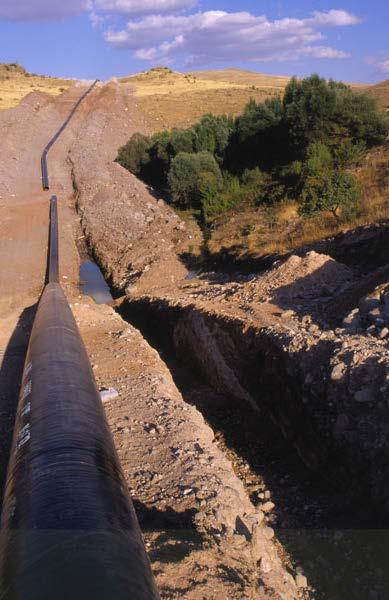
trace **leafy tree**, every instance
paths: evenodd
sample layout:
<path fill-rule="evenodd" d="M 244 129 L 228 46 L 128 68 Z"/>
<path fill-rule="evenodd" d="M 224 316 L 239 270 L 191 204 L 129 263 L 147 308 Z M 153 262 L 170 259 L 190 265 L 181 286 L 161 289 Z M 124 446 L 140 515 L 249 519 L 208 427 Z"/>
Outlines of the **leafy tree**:
<path fill-rule="evenodd" d="M 359 162 L 363 157 L 366 152 L 366 143 L 362 141 L 354 143 L 351 139 L 344 140 L 336 147 L 333 150 L 334 163 L 337 168 L 344 168 L 350 166 Z"/>
<path fill-rule="evenodd" d="M 171 161 L 170 148 L 170 133 L 166 131 L 153 135 L 151 139 L 151 144 L 148 152 L 149 156 L 149 161 L 145 169 L 145 179 L 157 186 L 163 188 L 167 185 L 167 176 L 170 166 Z"/>
<path fill-rule="evenodd" d="M 201 203 L 202 216 L 205 223 L 208 223 L 211 218 L 231 207 L 231 204 L 225 202 L 225 198 L 220 194 L 221 190 L 221 180 L 215 173 L 207 171 L 200 173 L 199 182 L 199 188 Z"/>
<path fill-rule="evenodd" d="M 329 173 L 324 173 L 314 176 L 310 176 L 305 181 L 301 196 L 301 201 L 300 214 L 310 217 L 321 211 L 330 211 L 338 220 L 340 211 L 343 217 L 347 216 L 348 218 L 356 214 L 360 192 L 359 186 L 356 180 L 350 173 L 336 171 Z"/>
<path fill-rule="evenodd" d="M 207 173 L 213 176 L 220 189 L 222 186 L 222 175 L 219 167 L 213 155 L 207 152 L 201 152 L 197 153 L 179 153 L 172 161 L 168 177 L 169 188 L 172 196 L 173 202 L 183 207 L 190 207 L 201 208 L 202 191 L 201 187 L 204 182 L 203 174 Z"/>
<path fill-rule="evenodd" d="M 284 160 L 285 150 L 285 132 L 283 124 L 283 109 L 281 99 L 275 98 L 257 104 L 253 99 L 249 102 L 241 116 L 237 118 L 234 132 L 230 139 L 230 143 L 226 150 L 225 167 L 232 172 L 241 173 L 246 169 L 252 169 L 257 166 L 269 168 Z"/>
<path fill-rule="evenodd" d="M 322 142 L 318 141 L 310 144 L 307 149 L 306 159 L 302 169 L 302 177 L 316 176 L 333 170 L 333 157 L 328 147 Z"/>
<path fill-rule="evenodd" d="M 224 115 L 220 116 L 215 116 L 211 114 L 203 116 L 199 123 L 194 125 L 193 129 L 195 136 L 195 152 L 207 151 L 215 155 L 218 160 L 222 160 L 230 138 L 234 128 L 234 123 L 233 119 Z"/>
<path fill-rule="evenodd" d="M 389 132 L 389 121 L 385 114 L 378 111 L 376 103 L 374 99 L 364 94 L 356 94 L 349 87 L 340 91 L 337 96 L 337 105 L 334 120 L 341 127 L 347 131 L 349 137 L 355 142 L 363 142 L 368 146 L 379 144 L 384 142 Z"/>
<path fill-rule="evenodd" d="M 119 149 L 117 160 L 119 164 L 133 173 L 138 176 L 142 176 L 142 170 L 149 160 L 148 151 L 150 147 L 150 138 L 139 133 L 135 133 L 130 139 L 128 143 Z"/>
<path fill-rule="evenodd" d="M 192 153 L 195 151 L 195 134 L 193 129 L 173 129 L 170 133 L 170 137 L 168 147 L 168 153 L 170 157 L 174 157 L 181 152 Z"/>
<path fill-rule="evenodd" d="M 318 141 L 326 142 L 331 130 L 331 119 L 335 111 L 337 92 L 333 85 L 328 85 L 325 80 L 315 74 L 300 82 L 294 77 L 286 87 L 283 102 L 285 124 L 288 131 L 291 150 L 298 158 L 311 142 Z"/>

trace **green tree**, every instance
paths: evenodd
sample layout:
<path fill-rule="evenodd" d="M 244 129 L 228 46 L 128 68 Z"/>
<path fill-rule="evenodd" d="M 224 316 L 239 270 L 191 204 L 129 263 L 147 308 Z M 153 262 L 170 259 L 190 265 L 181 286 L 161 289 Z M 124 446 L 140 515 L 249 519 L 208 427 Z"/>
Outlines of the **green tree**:
<path fill-rule="evenodd" d="M 189 153 L 193 153 L 195 150 L 195 134 L 193 129 L 173 129 L 170 133 L 170 137 L 168 147 L 168 153 L 171 158 L 173 158 L 178 154 L 182 152 Z"/>
<path fill-rule="evenodd" d="M 201 202 L 202 194 L 201 187 L 203 180 L 203 174 L 207 173 L 213 175 L 220 188 L 222 187 L 222 175 L 219 167 L 213 155 L 207 152 L 201 152 L 199 153 L 179 153 L 172 161 L 168 177 L 169 187 L 173 202 L 183 207 L 201 208 Z"/>
<path fill-rule="evenodd" d="M 303 164 L 302 175 L 303 177 L 316 176 L 325 173 L 331 172 L 333 168 L 333 159 L 330 149 L 323 143 L 319 141 L 310 144 L 307 149 L 305 163 Z"/>
<path fill-rule="evenodd" d="M 315 74 L 299 82 L 295 77 L 290 82 L 286 88 L 283 101 L 284 117 L 289 136 L 290 145 L 293 152 L 297 156 L 301 156 L 309 144 L 316 141 L 327 141 L 331 128 L 331 119 L 335 112 L 337 92 L 333 85 L 328 85 L 326 81 Z"/>
<path fill-rule="evenodd" d="M 137 176 L 142 176 L 142 170 L 149 160 L 148 151 L 150 147 L 150 138 L 139 133 L 135 133 L 130 139 L 127 144 L 120 148 L 118 154 L 116 161 L 122 166 Z"/>
<path fill-rule="evenodd" d="M 232 118 L 224 115 L 219 116 L 215 116 L 211 114 L 207 114 L 202 117 L 199 123 L 193 126 L 193 130 L 195 135 L 195 151 L 197 152 L 206 151 L 214 154 L 218 160 L 222 160 L 232 132 L 234 127 L 234 122 Z"/>
<path fill-rule="evenodd" d="M 301 196 L 301 201 L 300 214 L 309 217 L 314 215 L 322 211 L 330 211 L 338 219 L 340 215 L 344 218 L 349 218 L 355 215 L 357 211 L 360 192 L 359 184 L 351 174 L 340 171 L 336 171 L 331 173 L 323 173 L 315 176 L 311 176 L 306 179 L 303 188 Z"/>

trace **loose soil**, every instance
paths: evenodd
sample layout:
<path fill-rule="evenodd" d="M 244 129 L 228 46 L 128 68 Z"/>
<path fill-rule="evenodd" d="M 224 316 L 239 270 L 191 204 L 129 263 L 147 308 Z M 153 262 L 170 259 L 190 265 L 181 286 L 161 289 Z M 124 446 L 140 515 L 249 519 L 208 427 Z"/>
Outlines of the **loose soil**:
<path fill-rule="evenodd" d="M 286 258 L 264 273 L 189 272 L 184 259 L 193 244 L 193 231 L 157 194 L 114 162 L 118 148 L 136 131 L 150 132 L 150 124 L 141 109 L 131 81 L 102 83 L 88 96 L 48 158 L 52 190 L 60 199 L 61 280 L 88 349 L 99 388 L 115 387 L 120 395 L 104 405 L 141 525 L 162 598 L 253 598 L 276 598 L 381 598 L 384 587 L 385 525 L 389 510 L 387 471 L 389 352 L 386 328 L 386 287 L 376 292 L 378 312 L 370 314 L 365 294 L 382 284 L 382 269 L 388 246 L 388 229 L 384 226 L 328 241 L 326 247 Z M 0 253 L 3 267 L 0 274 L 0 367 L 2 427 L 1 477 L 4 481 L 20 373 L 34 311 L 43 285 L 46 259 L 49 193 L 40 191 L 39 153 L 86 88 L 79 83 L 57 98 L 40 93 L 28 96 L 18 107 L 0 114 L 2 163 L 0 167 Z M 76 247 L 80 240 L 98 263 L 118 300 L 117 307 L 99 306 L 79 295 L 79 254 Z M 360 304 L 374 322 L 374 332 L 348 316 L 348 306 Z"/>

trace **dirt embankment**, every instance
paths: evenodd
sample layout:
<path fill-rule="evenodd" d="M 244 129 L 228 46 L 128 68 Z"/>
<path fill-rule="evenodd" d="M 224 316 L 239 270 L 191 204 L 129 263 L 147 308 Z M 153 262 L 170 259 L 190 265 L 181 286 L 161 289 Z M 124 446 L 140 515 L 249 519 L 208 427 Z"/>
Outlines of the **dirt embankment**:
<path fill-rule="evenodd" d="M 327 487 L 324 501 L 312 500 L 312 490 L 307 492 L 307 507 L 312 506 L 312 515 L 299 501 L 291 522 L 286 516 L 284 527 L 296 526 L 348 528 L 360 507 L 366 505 L 366 520 L 376 526 L 370 507 L 375 506 L 383 520 L 388 511 L 389 494 L 380 482 L 386 480 L 388 370 L 389 358 L 384 323 L 375 333 L 339 327 L 346 312 L 345 296 L 357 305 L 362 293 L 361 282 L 373 288 L 383 274 L 373 271 L 385 261 L 386 227 L 365 229 L 328 242 L 325 249 L 339 260 L 347 256 L 349 266 L 313 251 L 289 258 L 262 275 L 221 277 L 214 273 L 186 279 L 187 272 L 178 257 L 189 240 L 185 228 L 164 203 L 156 198 L 138 181 L 111 162 L 115 154 L 113 145 L 101 161 L 101 152 L 86 154 L 85 141 L 93 138 L 93 146 L 99 149 L 108 127 L 101 120 L 106 94 L 116 93 L 117 87 L 112 86 L 109 91 L 102 91 L 84 125 L 79 139 L 70 152 L 74 182 L 84 229 L 92 251 L 116 290 L 127 293 L 128 303 L 123 305 L 122 314 L 141 329 L 164 353 L 167 348 L 201 374 L 202 380 L 228 404 L 231 400 L 238 411 L 250 413 L 253 422 L 266 423 L 281 435 L 310 471 L 319 473 Z M 361 567 L 348 536 L 343 547 L 352 562 L 351 576 L 346 563 L 337 568 L 341 582 L 331 597 L 343 597 L 356 566 Z M 378 594 L 382 581 L 374 561 L 378 549 L 361 545 L 367 555 L 366 578 L 357 586 L 364 591 L 374 577 Z M 315 586 L 320 566 L 319 561 L 310 567 L 302 566 Z M 330 537 L 323 561 L 328 560 L 336 538 Z M 287 502 L 276 484 L 274 494 L 279 493 L 280 514 Z M 272 527 L 274 514 L 271 507 L 263 522 Z M 275 531 L 278 541 L 283 537 L 282 528 Z M 315 476 L 305 476 L 313 488 Z M 329 591 L 328 574 L 323 589 Z M 357 267 L 363 262 L 364 276 Z M 340 308 L 335 316 L 333 309 L 337 304 Z"/>
<path fill-rule="evenodd" d="M 147 188 L 113 162 L 117 148 L 142 123 L 129 88 L 113 83 L 106 86 L 100 85 L 85 101 L 49 157 L 51 191 L 59 197 L 60 214 L 61 280 L 79 324 L 89 352 L 99 386 L 116 388 L 119 395 L 105 406 L 129 486 L 132 490 L 162 597 L 211 598 L 296 598 L 304 596 L 307 584 L 303 575 L 286 568 L 272 529 L 265 519 L 265 512 L 254 506 L 226 456 L 215 444 L 213 431 L 204 421 L 199 411 L 184 401 L 159 355 L 151 349 L 140 333 L 118 316 L 111 307 L 95 307 L 79 296 L 77 240 L 85 235 L 90 248 L 118 290 L 142 278 L 141 286 L 149 286 L 153 283 L 170 286 L 187 274 L 178 257 L 190 236 L 175 214 Z M 0 253 L 6 265 L 2 275 L 0 358 L 0 382 L 16 382 L 0 394 L 0 406 L 4 419 L 4 442 L 1 455 L 1 476 L 4 481 L 17 394 L 17 382 L 24 355 L 33 313 L 43 284 L 47 244 L 48 194 L 41 191 L 39 169 L 40 152 L 84 89 L 75 87 L 56 100 L 43 95 L 30 96 L 17 108 L 2 114 L 5 134 L 0 144 L 5 159 L 0 172 L 0 186 L 4 212 Z M 79 216 L 73 211 L 76 202 Z"/>
<path fill-rule="evenodd" d="M 379 526 L 369 508 L 374 505 L 385 516 L 389 503 L 387 487 L 388 349 L 385 290 L 378 291 L 379 305 L 366 312 L 367 298 L 360 309 L 373 329 L 362 319 L 348 319 L 346 307 L 361 300 L 361 273 L 352 261 L 347 265 L 316 252 L 289 257 L 262 275 L 224 277 L 216 273 L 189 274 L 180 258 L 191 244 L 191 234 L 173 211 L 142 183 L 114 162 L 117 150 L 134 131 L 147 130 L 129 84 L 112 83 L 99 87 L 88 97 L 49 158 L 53 191 L 64 199 L 61 208 L 62 279 L 85 338 L 100 386 L 116 387 L 120 394 L 106 409 L 147 538 L 156 576 L 164 597 L 255 598 L 313 596 L 306 583 L 325 591 L 330 598 L 345 598 L 351 580 L 355 599 L 368 588 L 379 597 L 382 581 L 378 549 L 363 541 L 357 551 L 344 531 L 357 507 L 364 506 L 369 525 Z M 8 266 L 2 281 L 2 323 L 8 326 L 0 343 L 6 348 L 1 372 L 5 382 L 18 336 L 12 337 L 12 325 L 28 303 L 36 302 L 43 279 L 48 204 L 39 188 L 39 153 L 81 90 L 73 89 L 57 101 L 41 95 L 28 98 L 22 106 L 2 116 L 5 134 L 1 145 L 6 159 L 0 172 L 0 190 L 7 220 L 1 225 L 14 233 L 3 237 L 0 248 Z M 92 307 L 78 298 L 75 238 L 83 237 L 115 290 L 128 296 L 121 309 L 124 321 L 110 308 Z M 286 530 L 295 529 L 301 551 L 304 531 L 336 526 L 342 535 L 323 536 L 326 549 L 313 561 L 284 538 Z M 385 259 L 385 233 L 365 264 L 364 283 L 373 288 L 378 282 L 373 271 Z M 136 324 L 159 350 L 159 356 L 126 320 Z M 334 548 L 345 558 L 339 566 L 331 558 Z M 249 414 L 237 439 L 235 423 Z M 375 234 L 361 248 L 374 246 Z M 266 439 L 268 448 L 258 445 L 258 439 Z M 347 316 L 342 327 L 333 321 Z M 265 470 L 274 487 L 267 486 Z M 316 487 L 323 478 L 326 489 Z M 16 269 L 23 278 L 12 277 Z M 72 211 L 76 202 L 78 217 Z M 26 211 L 32 212 L 26 224 Z"/>

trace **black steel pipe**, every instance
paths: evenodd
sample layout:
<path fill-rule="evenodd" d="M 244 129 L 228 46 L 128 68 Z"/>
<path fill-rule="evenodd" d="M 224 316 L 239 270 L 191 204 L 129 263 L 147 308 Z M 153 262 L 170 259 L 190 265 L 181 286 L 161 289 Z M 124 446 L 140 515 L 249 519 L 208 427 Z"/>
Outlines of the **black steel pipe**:
<path fill-rule="evenodd" d="M 50 218 L 49 241 L 48 264 L 47 283 L 59 283 L 59 250 L 58 227 L 57 197 L 52 195 L 50 205 Z"/>
<path fill-rule="evenodd" d="M 51 139 L 48 143 L 43 151 L 41 158 L 41 165 L 42 185 L 44 190 L 49 190 L 50 186 L 49 181 L 48 169 L 47 160 L 48 152 L 67 126 L 74 115 L 77 109 L 82 102 L 85 98 L 94 88 L 99 80 L 95 80 L 94 82 L 79 99 L 75 104 L 69 115 L 61 127 Z"/>
<path fill-rule="evenodd" d="M 47 284 L 40 300 L 31 336 L 24 370 L 2 512 L 0 539 L 0 600 L 153 600 L 159 598 L 135 513 L 120 466 L 88 357 L 69 305 L 59 283 L 54 281 Z M 56 202 L 53 198 L 51 208 L 51 228 L 55 235 Z M 50 252 L 55 252 L 55 244 L 50 244 Z"/>

